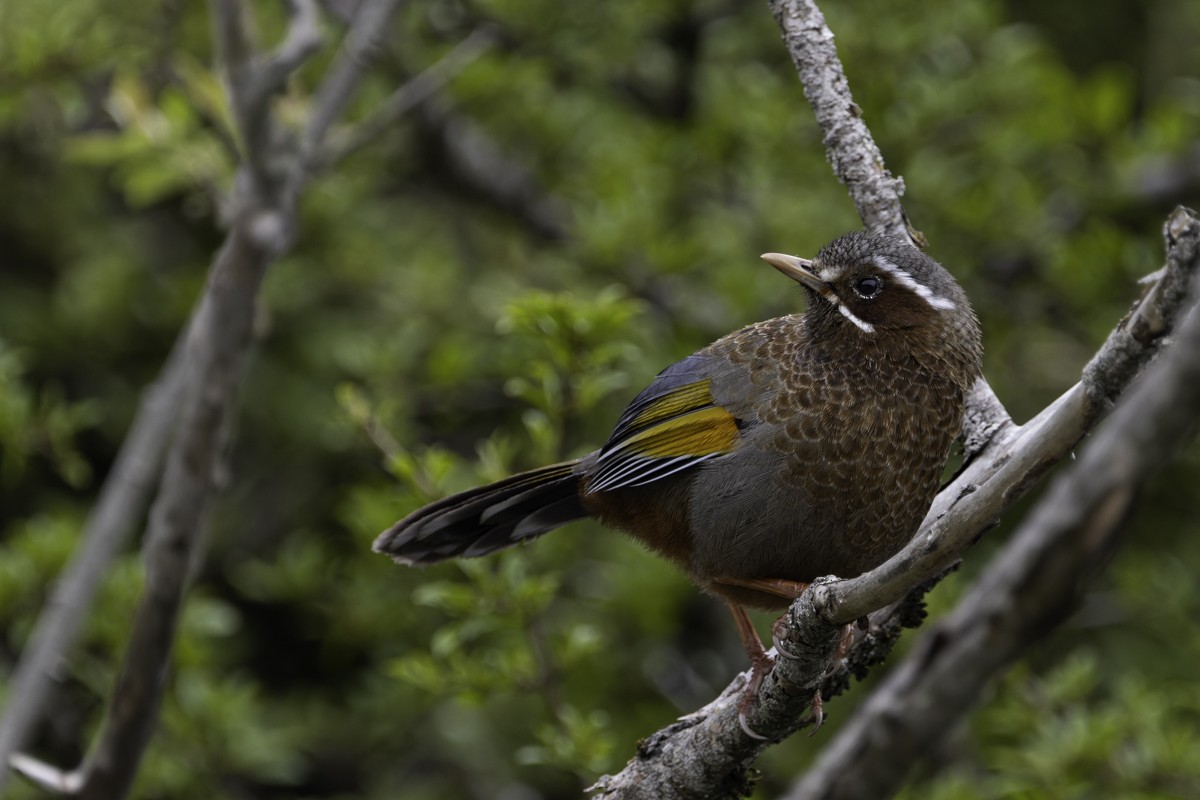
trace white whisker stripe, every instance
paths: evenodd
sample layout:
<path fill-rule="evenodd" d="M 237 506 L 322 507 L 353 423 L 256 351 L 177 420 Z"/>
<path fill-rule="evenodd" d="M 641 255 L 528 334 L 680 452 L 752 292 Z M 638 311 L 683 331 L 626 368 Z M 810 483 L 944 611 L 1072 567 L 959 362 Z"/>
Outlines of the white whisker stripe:
<path fill-rule="evenodd" d="M 957 307 L 954 302 L 946 298 L 934 294 L 929 288 L 915 280 L 910 274 L 891 261 L 881 256 L 874 256 L 871 261 L 881 269 L 887 272 L 899 283 L 912 291 L 924 300 L 933 308 L 939 310 L 953 310 Z"/>
<path fill-rule="evenodd" d="M 855 315 L 843 304 L 839 302 L 837 305 L 839 312 L 864 332 L 867 333 L 874 333 L 875 329 L 873 325 L 862 320 Z"/>

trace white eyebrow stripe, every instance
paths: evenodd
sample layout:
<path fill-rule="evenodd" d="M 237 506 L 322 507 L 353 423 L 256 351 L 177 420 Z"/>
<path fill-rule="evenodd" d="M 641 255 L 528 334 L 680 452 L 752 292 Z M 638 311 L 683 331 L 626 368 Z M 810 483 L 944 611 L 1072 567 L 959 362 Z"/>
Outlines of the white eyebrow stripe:
<path fill-rule="evenodd" d="M 873 325 L 862 320 L 855 315 L 843 304 L 839 302 L 836 305 L 840 313 L 864 332 L 867 333 L 874 333 L 875 329 Z"/>
<path fill-rule="evenodd" d="M 840 279 L 844 273 L 844 267 L 831 265 L 830 266 L 822 265 L 816 272 L 818 278 L 827 283 L 833 283 Z"/>
<path fill-rule="evenodd" d="M 899 283 L 912 291 L 924 300 L 933 308 L 939 310 L 953 310 L 957 307 L 954 302 L 946 298 L 934 294 L 929 288 L 918 282 L 907 272 L 891 261 L 881 256 L 874 256 L 871 261 L 881 269 L 887 272 Z"/>

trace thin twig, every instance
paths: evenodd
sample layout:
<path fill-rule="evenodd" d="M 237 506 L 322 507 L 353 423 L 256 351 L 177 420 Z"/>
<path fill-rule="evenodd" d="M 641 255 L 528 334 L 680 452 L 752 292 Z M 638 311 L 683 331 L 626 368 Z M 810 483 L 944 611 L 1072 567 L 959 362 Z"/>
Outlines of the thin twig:
<path fill-rule="evenodd" d="M 320 26 L 320 15 L 316 0 L 288 0 L 291 18 L 286 35 L 277 50 L 264 59 L 256 74 L 253 84 L 248 90 L 248 102 L 255 104 L 266 103 L 272 95 L 283 92 L 291 75 L 320 49 L 322 42 Z"/>
<path fill-rule="evenodd" d="M 391 20 L 401 4 L 401 0 L 363 0 L 355 16 L 334 63 L 320 84 L 314 97 L 307 127 L 301 141 L 302 161 L 306 164 L 319 149 L 329 128 L 340 115 L 359 83 L 364 72 L 373 61 L 389 33 Z"/>
<path fill-rule="evenodd" d="M 313 156 L 312 169 L 326 169 L 339 163 L 342 159 L 370 143 L 396 123 L 404 114 L 442 88 L 495 44 L 496 35 L 490 28 L 482 27 L 475 30 L 444 57 L 398 88 L 367 118 L 349 129 L 330 136 L 330 141 Z"/>

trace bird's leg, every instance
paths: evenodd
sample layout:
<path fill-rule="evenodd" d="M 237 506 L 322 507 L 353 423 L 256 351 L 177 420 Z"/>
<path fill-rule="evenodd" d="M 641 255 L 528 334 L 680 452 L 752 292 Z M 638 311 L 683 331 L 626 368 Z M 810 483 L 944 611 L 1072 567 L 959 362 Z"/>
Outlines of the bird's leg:
<path fill-rule="evenodd" d="M 773 665 L 773 660 L 764 648 L 761 640 L 748 615 L 742 606 L 726 601 L 737 627 L 740 639 L 751 663 L 750 677 L 739 704 L 739 724 L 743 731 L 752 738 L 765 741 L 766 737 L 760 735 L 751 730 L 746 719 L 749 712 L 753 707 L 762 680 Z"/>
<path fill-rule="evenodd" d="M 747 715 L 752 709 L 763 679 L 774 663 L 772 657 L 767 653 L 757 632 L 743 607 L 726 600 L 737 626 L 740 638 L 751 663 L 751 674 L 739 705 L 739 724 L 744 732 L 753 739 L 763 740 L 767 739 L 751 730 L 747 721 Z M 785 579 L 751 579 L 732 577 L 723 577 L 714 579 L 714 583 L 771 594 L 791 601 L 797 599 L 809 584 Z M 814 702 L 814 711 L 819 709 L 820 697 L 819 692 Z"/>
<path fill-rule="evenodd" d="M 752 579 L 732 577 L 720 577 L 713 582 L 724 585 L 747 589 L 774 595 L 790 601 L 797 599 L 810 584 L 784 579 Z M 774 623 L 773 632 L 773 644 L 778 651 L 786 656 L 792 656 L 782 644 L 775 628 L 781 624 L 782 617 Z"/>
<path fill-rule="evenodd" d="M 784 579 L 750 579 L 731 577 L 721 577 L 713 581 L 725 585 L 748 589 L 774 595 L 790 601 L 797 599 L 810 584 Z"/>

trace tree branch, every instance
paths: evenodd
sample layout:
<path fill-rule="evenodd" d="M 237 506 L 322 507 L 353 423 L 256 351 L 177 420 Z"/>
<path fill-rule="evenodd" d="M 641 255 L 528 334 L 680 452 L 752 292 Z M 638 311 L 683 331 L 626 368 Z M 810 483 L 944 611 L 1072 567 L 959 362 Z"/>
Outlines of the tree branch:
<path fill-rule="evenodd" d="M 187 379 L 183 352 L 189 326 L 179 337 L 157 380 L 143 392 L 139 408 L 83 529 L 81 543 L 57 580 L 7 688 L 7 702 L 0 723 L 0 765 L 5 764 L 27 743 L 51 692 L 53 674 L 72 643 L 114 558 L 121 551 L 133 530 L 137 517 L 146 506 L 157 481 L 166 446 L 175 423 Z M 0 767 L 0 791 L 10 773 Z"/>
<path fill-rule="evenodd" d="M 320 27 L 320 14 L 315 0 L 288 0 L 291 19 L 285 38 L 277 50 L 267 57 L 258 68 L 256 78 L 247 93 L 250 106 L 258 106 L 268 101 L 272 95 L 283 92 L 291 75 L 320 49 L 322 42 Z"/>
<path fill-rule="evenodd" d="M 770 0 L 769 5 L 783 33 L 783 39 L 798 71 L 805 95 L 823 132 L 826 153 L 835 174 L 846 187 L 866 228 L 920 245 L 920 235 L 908 225 L 900 201 L 904 191 L 904 181 L 887 170 L 882 155 L 862 117 L 861 110 L 854 101 L 830 31 L 820 10 L 812 0 Z"/>
<path fill-rule="evenodd" d="M 1192 311 L 1182 323 L 1172 347 L 1150 366 L 1129 395 L 1097 431 L 1070 470 L 1061 475 L 1002 552 L 989 565 L 976 585 L 948 617 L 926 632 L 907 658 L 888 675 L 789 794 L 790 800 L 853 800 L 893 796 L 910 770 L 972 708 L 988 682 L 1032 642 L 1066 619 L 1077 605 L 1088 577 L 1115 545 L 1127 508 L 1137 489 L 1161 460 L 1194 433 L 1200 414 L 1200 298 L 1200 274 L 1192 278 Z M 1199 236 L 1194 216 L 1183 230 L 1195 261 Z M 868 770 L 854 768 L 864 762 L 873 766 Z M 1177 214 L 1167 228 L 1183 220 Z"/>
<path fill-rule="evenodd" d="M 242 161 L 249 166 L 258 193 L 271 181 L 266 171 L 266 153 L 268 144 L 267 125 L 269 110 L 266 104 L 254 102 L 250 88 L 257 82 L 254 67 L 255 49 L 247 21 L 248 8 L 237 0 L 210 0 L 214 29 L 213 33 L 218 62 L 225 67 L 226 83 L 236 129 L 242 143 Z"/>
<path fill-rule="evenodd" d="M 201 381 L 184 404 L 179 434 L 168 455 L 161 490 L 151 511 L 144 551 L 146 583 L 133 624 L 130 642 L 109 712 L 97 743 L 83 766 L 85 778 L 79 794 L 83 799 L 124 797 L 132 783 L 142 754 L 156 724 L 179 613 L 198 555 L 213 492 L 216 488 L 223 441 L 242 376 L 242 366 L 253 340 L 252 329 L 259 288 L 272 256 L 240 227 L 235 227 L 218 253 L 189 346 L 198 364 Z"/>
<path fill-rule="evenodd" d="M 382 46 L 388 33 L 391 21 L 402 0 L 363 0 L 355 15 L 335 61 L 318 87 L 311 105 L 309 121 L 301 142 L 302 161 L 307 164 L 319 150 L 329 128 L 342 112 L 346 103 L 356 90 L 364 72 Z"/>
<path fill-rule="evenodd" d="M 405 114 L 439 90 L 491 48 L 496 42 L 496 35 L 490 28 L 482 27 L 475 30 L 444 57 L 398 88 L 367 118 L 350 129 L 331 136 L 327 145 L 313 155 L 312 169 L 325 169 L 335 165 L 347 156 L 375 140 Z"/>
<path fill-rule="evenodd" d="M 768 0 L 783 35 L 783 39 L 799 75 L 805 95 L 821 128 L 827 157 L 837 178 L 845 185 L 866 229 L 903 239 L 918 247 L 925 247 L 924 237 L 909 224 L 901 203 L 904 187 L 903 178 L 891 174 L 852 94 L 834 43 L 834 36 L 814 0 Z M 1003 433 L 1013 423 L 1007 412 L 985 379 L 981 379 L 967 398 L 967 416 L 964 428 L 964 449 L 968 461 L 978 454 L 993 436 Z"/>
<path fill-rule="evenodd" d="M 763 681 L 748 725 L 769 740 L 783 739 L 808 723 L 803 714 L 824 680 L 842 626 L 902 597 L 921 583 L 928 585 L 1078 442 L 1143 366 L 1156 354 L 1184 308 L 1185 288 L 1200 271 L 1200 221 L 1193 212 L 1179 208 L 1168 222 L 1167 265 L 1084 370 L 1083 380 L 1029 423 L 1002 439 L 993 439 L 980 457 L 941 492 L 911 543 L 878 568 L 851 580 L 827 578 L 816 581 L 781 619 L 776 632 L 781 656 Z M 738 724 L 740 692 L 747 676 L 744 672 L 711 704 L 645 740 L 636 757 L 616 776 L 604 776 L 595 787 L 604 795 L 624 798 L 726 797 L 743 784 L 746 770 L 767 743 L 747 737 Z"/>
<path fill-rule="evenodd" d="M 241 4 L 231 0 L 212 0 L 215 38 L 227 71 L 228 86 L 245 151 L 233 191 L 231 228 L 211 267 L 208 283 L 189 324 L 177 387 L 172 380 L 169 409 L 179 408 L 179 429 L 169 449 L 159 493 L 152 507 L 144 544 L 146 580 L 120 675 L 97 740 L 81 767 L 68 773 L 24 755 L 14 755 L 9 763 L 46 788 L 96 800 L 117 800 L 127 794 L 156 723 L 180 610 L 200 553 L 212 496 L 218 487 L 221 460 L 246 356 L 251 346 L 259 290 L 268 266 L 289 248 L 296 223 L 297 200 L 308 173 L 296 147 L 288 147 L 266 99 L 285 85 L 289 74 L 310 56 L 317 41 L 315 5 L 307 0 L 296 0 L 290 30 L 276 54 L 260 63 L 256 58 Z M 351 32 L 355 46 L 344 47 L 337 82 L 332 83 L 348 94 L 357 84 L 368 46 L 377 41 L 399 0 L 365 0 Z M 322 105 L 317 117 L 325 121 L 313 140 L 316 144 L 349 97 L 341 96 Z M 151 444 L 166 441 L 163 431 L 156 427 L 146 434 Z M 21 735 L 36 717 L 35 709 L 23 712 Z M 58 660 L 65 647 L 65 641 L 43 659 Z"/>
<path fill-rule="evenodd" d="M 222 438 L 240 381 L 242 364 L 250 344 L 257 293 L 271 256 L 240 225 L 233 230 L 217 256 L 185 349 L 197 377 L 182 400 L 179 431 L 168 454 L 161 487 L 151 510 L 144 549 L 146 584 L 136 614 L 123 667 L 100 736 L 82 767 L 66 775 L 24 757 L 13 762 L 32 778 L 39 778 L 48 789 L 69 790 L 83 798 L 108 799 L 126 796 L 156 722 L 178 615 L 197 555 L 219 464 Z"/>
<path fill-rule="evenodd" d="M 498 144 L 468 116 L 459 112 L 445 96 L 432 95 L 418 104 L 416 110 L 448 172 L 456 181 L 502 212 L 513 215 L 534 233 L 550 240 L 565 239 L 568 234 L 569 209 L 560 197 L 545 191 L 527 167 L 504 152 Z"/>
<path fill-rule="evenodd" d="M 776 626 L 780 657 L 763 681 L 748 725 L 770 741 L 788 736 L 809 722 L 802 715 L 818 690 L 827 696 L 844 676 L 825 677 L 841 627 L 905 596 L 910 606 L 985 531 L 1093 426 L 1137 372 L 1157 351 L 1183 305 L 1183 291 L 1197 270 L 1196 217 L 1178 210 L 1168 225 L 1182 234 L 1169 238 L 1168 263 L 1131 315 L 1122 321 L 1084 371 L 1082 380 L 1026 426 L 1016 427 L 983 379 L 968 396 L 964 435 L 969 462 L 938 498 L 910 544 L 885 564 L 853 580 L 820 579 L 797 600 Z M 828 28 L 815 4 L 806 0 L 774 0 L 770 3 L 824 133 L 827 152 L 836 174 L 847 186 L 866 227 L 915 240 L 899 203 L 903 182 L 890 176 L 851 96 Z M 622 797 L 731 797 L 746 788 L 745 772 L 767 743 L 747 736 L 737 721 L 744 673 L 714 702 L 645 740 L 634 758 L 618 776 L 604 776 L 594 788 L 606 795 Z M 867 634 L 854 647 L 886 651 L 894 640 Z M 883 657 L 876 651 L 868 658 L 851 655 L 862 664 Z"/>

